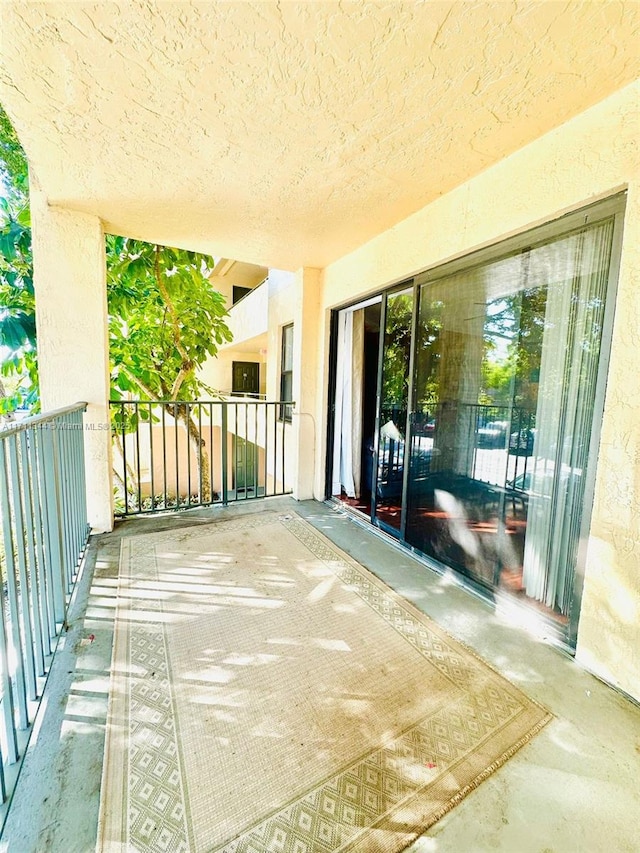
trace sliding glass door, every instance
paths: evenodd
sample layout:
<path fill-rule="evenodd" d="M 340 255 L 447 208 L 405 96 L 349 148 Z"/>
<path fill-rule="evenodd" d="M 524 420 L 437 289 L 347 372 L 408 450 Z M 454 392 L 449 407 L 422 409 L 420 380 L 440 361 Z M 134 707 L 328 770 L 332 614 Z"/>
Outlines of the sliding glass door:
<path fill-rule="evenodd" d="M 569 619 L 593 415 L 613 232 L 612 219 L 508 257 L 421 284 L 416 332 L 412 427 L 408 482 L 404 497 L 407 509 L 406 542 L 490 588 L 503 588 L 524 597 L 561 622 Z"/>
<path fill-rule="evenodd" d="M 522 599 L 565 628 L 576 611 L 578 550 L 593 481 L 593 460 L 602 401 L 612 306 L 608 293 L 621 214 L 619 201 L 531 234 L 531 239 L 483 261 L 460 262 L 422 275 L 384 294 L 375 314 L 378 332 L 364 338 L 365 317 L 340 311 L 338 327 L 348 359 L 337 357 L 344 388 L 360 370 L 359 388 L 368 387 L 366 404 L 349 386 L 347 402 L 339 401 L 341 439 L 335 431 L 335 447 L 346 468 L 338 477 L 337 488 L 367 495 L 357 508 L 368 514 L 373 522 L 417 550 L 490 590 L 500 590 Z M 373 369 L 376 373 L 377 393 L 373 400 Z"/>
<path fill-rule="evenodd" d="M 414 290 L 412 286 L 387 294 L 383 309 L 383 329 L 381 339 L 379 379 L 380 385 L 377 431 L 374 517 L 381 525 L 395 533 L 401 531 L 404 487 L 404 472 L 411 358 L 414 299 Z"/>

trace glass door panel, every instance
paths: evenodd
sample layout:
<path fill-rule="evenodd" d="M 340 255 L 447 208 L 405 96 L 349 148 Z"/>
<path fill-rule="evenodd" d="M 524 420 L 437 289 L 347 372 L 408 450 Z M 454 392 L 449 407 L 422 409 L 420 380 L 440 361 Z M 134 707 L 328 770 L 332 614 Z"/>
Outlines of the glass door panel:
<path fill-rule="evenodd" d="M 613 228 L 610 219 L 511 256 L 421 285 L 415 340 L 412 426 L 408 466 L 405 538 L 411 545 L 492 589 L 501 588 L 523 597 L 565 625 L 571 608 L 584 489 L 584 473 L 588 456 Z"/>
<path fill-rule="evenodd" d="M 408 406 L 414 298 L 413 287 L 389 294 L 386 299 L 386 309 L 384 313 L 384 329 L 382 341 L 377 446 L 377 461 L 375 481 L 374 519 L 381 525 L 396 533 L 400 533 L 402 518 L 404 469 Z"/>
<path fill-rule="evenodd" d="M 494 494 L 491 483 L 504 482 L 507 456 L 506 445 L 513 401 L 513 373 L 507 352 L 509 338 L 512 334 L 519 308 L 489 289 L 482 270 L 477 269 L 421 286 L 416 338 L 413 420 L 407 492 L 406 540 L 421 551 L 489 586 L 494 584 L 497 563 L 482 552 L 481 542 L 496 533 L 500 512 L 500 494 Z M 483 393 L 486 370 L 485 355 L 489 350 L 496 356 L 495 371 L 501 371 L 502 397 L 494 399 Z M 499 324 L 500 333 L 491 333 L 491 322 Z"/>

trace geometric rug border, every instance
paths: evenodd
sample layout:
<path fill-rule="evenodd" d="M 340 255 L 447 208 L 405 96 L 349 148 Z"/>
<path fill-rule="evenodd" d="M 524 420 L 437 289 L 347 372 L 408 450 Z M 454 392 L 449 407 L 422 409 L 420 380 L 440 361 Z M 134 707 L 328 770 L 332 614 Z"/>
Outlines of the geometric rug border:
<path fill-rule="evenodd" d="M 280 523 L 329 569 L 435 667 L 452 683 L 466 684 L 470 669 L 464 658 L 471 660 L 475 675 L 489 673 L 492 684 L 503 688 L 505 697 L 522 703 L 521 713 L 512 707 L 508 716 L 476 744 L 459 761 L 446 765 L 446 770 L 416 783 L 382 813 L 371 810 L 372 820 L 358 830 L 352 821 L 367 811 L 361 801 L 351 816 L 344 796 L 333 797 L 344 811 L 339 821 L 322 812 L 321 800 L 328 783 L 318 780 L 306 793 L 242 830 L 231 840 L 218 845 L 207 853 L 290 853 L 399 853 L 456 806 L 465 797 L 530 741 L 553 717 L 545 708 L 498 672 L 467 645 L 452 636 L 368 569 L 353 559 L 293 510 L 283 513 L 268 510 L 230 520 L 222 519 L 172 530 L 124 537 L 121 543 L 121 559 L 116 616 L 134 606 L 131 598 L 125 601 L 124 594 L 134 566 L 142 560 L 150 571 L 149 560 L 161 542 L 177 543 L 186 538 L 191 540 L 217 532 Z M 164 725 L 175 745 L 169 750 L 167 768 L 174 757 L 180 784 L 176 785 L 174 772 L 161 790 L 158 802 L 174 800 L 173 813 L 166 826 L 154 824 L 155 835 L 148 845 L 143 843 L 144 831 L 134 844 L 129 838 L 129 822 L 137 814 L 124 799 L 130 780 L 125 781 L 118 797 L 118 782 L 131 775 L 116 741 L 127 734 L 123 723 L 131 706 L 131 679 L 127 680 L 127 690 L 122 692 L 118 672 L 124 662 L 130 667 L 131 621 L 126 619 L 126 630 L 115 631 L 109 708 L 105 745 L 97 851 L 112 853 L 126 850 L 189 853 L 196 848 L 187 817 L 190 812 L 177 732 L 177 714 L 169 681 L 161 678 L 163 688 L 170 693 L 172 721 Z M 104 802 L 121 803 L 121 843 L 105 837 L 108 820 Z M 520 736 L 488 764 L 482 750 L 494 739 L 507 737 L 511 727 Z M 352 766 L 333 775 L 327 782 L 335 787 L 352 772 L 354 790 L 364 771 L 357 769 L 381 751 L 377 749 Z M 434 653 L 416 624 L 446 644 L 448 650 Z M 154 721 L 165 707 L 146 706 L 145 696 L 138 697 L 138 713 L 153 713 Z M 410 804 L 415 816 L 401 824 L 398 819 L 399 806 Z M 467 781 L 461 788 L 452 769 L 466 768 Z M 167 641 L 163 620 L 158 622 L 165 648 Z M 160 659 L 157 645 L 150 640 L 155 662 Z M 155 690 L 152 701 L 162 702 L 161 690 Z M 495 704 L 506 714 L 509 700 Z M 164 666 L 169 676 L 170 659 L 167 651 Z M 393 745 L 399 744 L 407 733 L 394 737 Z M 147 627 L 151 637 L 155 623 L 150 622 Z M 414 749 L 412 745 L 402 744 L 398 749 Z M 410 731 L 417 731 L 423 723 L 417 722 Z M 150 796 L 143 785 L 140 797 Z M 429 736 L 418 731 L 418 740 Z M 138 831 L 146 828 L 138 819 Z M 140 658 L 144 667 L 146 648 Z"/>

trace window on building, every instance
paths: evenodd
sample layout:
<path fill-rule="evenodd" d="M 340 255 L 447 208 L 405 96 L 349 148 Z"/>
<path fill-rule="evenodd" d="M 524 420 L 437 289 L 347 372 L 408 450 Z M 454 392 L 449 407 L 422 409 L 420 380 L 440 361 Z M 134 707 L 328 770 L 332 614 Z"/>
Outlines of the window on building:
<path fill-rule="evenodd" d="M 290 404 L 292 400 L 293 390 L 293 324 L 282 327 L 281 360 L 280 400 L 289 404 L 280 407 L 280 420 L 291 422 L 292 407 Z"/>

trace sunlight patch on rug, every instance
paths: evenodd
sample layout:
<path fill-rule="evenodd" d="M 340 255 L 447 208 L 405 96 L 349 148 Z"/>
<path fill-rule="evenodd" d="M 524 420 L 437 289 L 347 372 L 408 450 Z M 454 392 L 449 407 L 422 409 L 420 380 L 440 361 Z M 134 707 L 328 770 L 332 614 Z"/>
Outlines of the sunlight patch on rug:
<path fill-rule="evenodd" d="M 265 512 L 240 519 L 123 539 L 97 851 L 170 851 L 174 853 L 356 853 L 399 853 L 535 734 L 549 719 L 548 713 L 295 514 Z"/>

